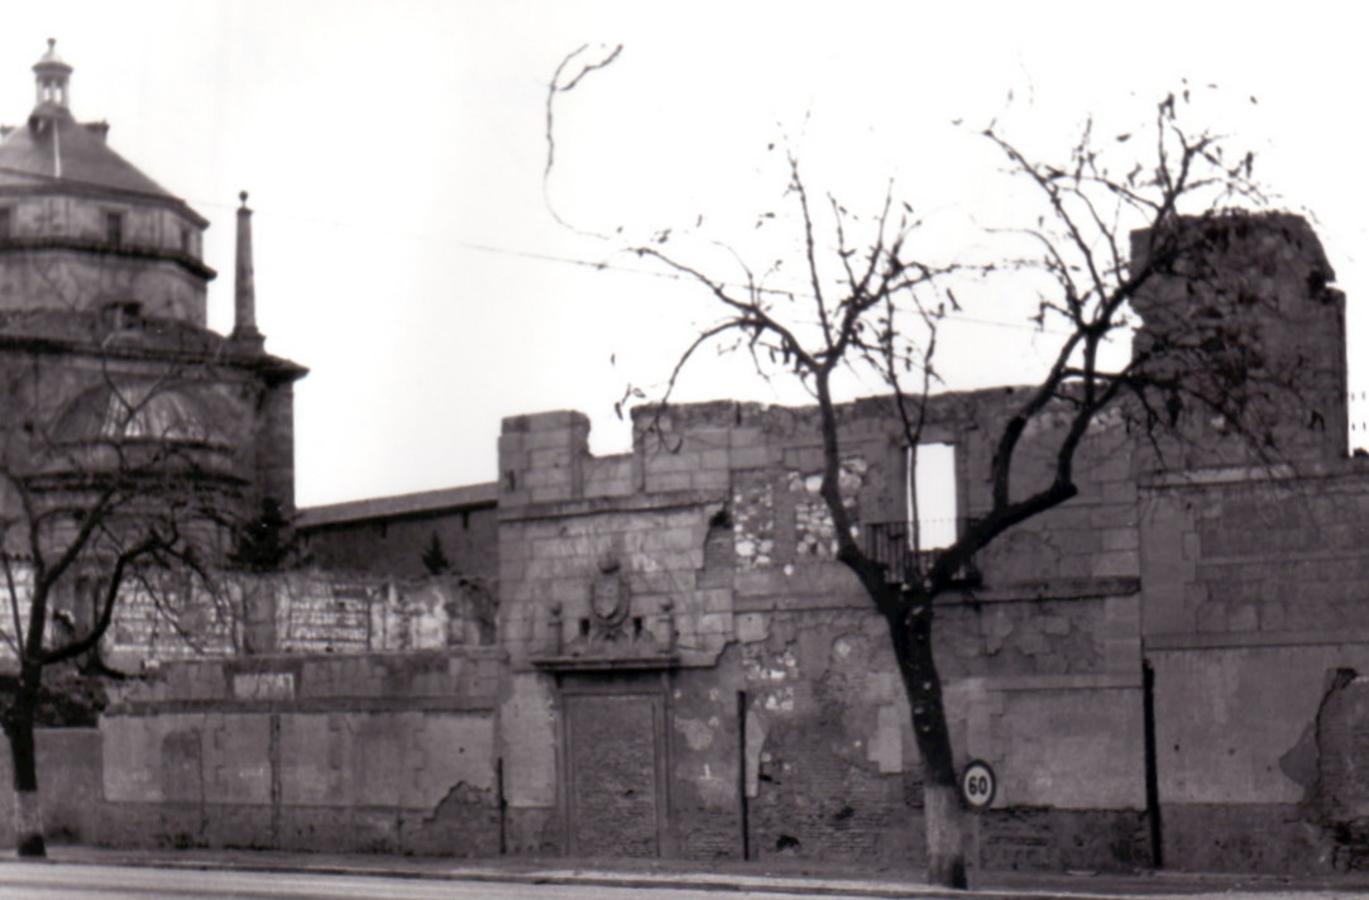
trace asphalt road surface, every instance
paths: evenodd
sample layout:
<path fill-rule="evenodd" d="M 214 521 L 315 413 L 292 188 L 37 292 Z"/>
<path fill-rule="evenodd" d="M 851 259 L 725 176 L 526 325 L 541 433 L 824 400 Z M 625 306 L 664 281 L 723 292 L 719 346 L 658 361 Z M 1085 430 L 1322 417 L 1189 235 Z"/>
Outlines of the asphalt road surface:
<path fill-rule="evenodd" d="M 592 885 L 560 885 L 291 873 L 226 871 L 87 865 L 7 863 L 0 865 L 0 898 L 42 898 L 98 898 L 102 900 L 149 900 L 155 898 L 393 898 L 397 900 L 513 900 L 518 898 L 582 900 L 627 900 L 648 895 L 653 900 L 719 900 L 719 892 L 673 888 L 617 888 Z M 724 896 L 757 900 L 812 900 L 811 895 L 766 892 L 730 891 Z"/>

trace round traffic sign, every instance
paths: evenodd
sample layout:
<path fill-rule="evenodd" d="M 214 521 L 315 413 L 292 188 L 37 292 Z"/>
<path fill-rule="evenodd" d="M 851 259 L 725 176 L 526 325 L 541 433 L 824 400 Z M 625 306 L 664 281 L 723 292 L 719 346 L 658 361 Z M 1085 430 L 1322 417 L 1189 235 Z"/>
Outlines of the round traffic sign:
<path fill-rule="evenodd" d="M 973 810 L 980 810 L 990 807 L 996 794 L 996 775 L 989 764 L 977 759 L 969 762 L 963 771 L 961 778 L 962 794 L 968 806 Z"/>

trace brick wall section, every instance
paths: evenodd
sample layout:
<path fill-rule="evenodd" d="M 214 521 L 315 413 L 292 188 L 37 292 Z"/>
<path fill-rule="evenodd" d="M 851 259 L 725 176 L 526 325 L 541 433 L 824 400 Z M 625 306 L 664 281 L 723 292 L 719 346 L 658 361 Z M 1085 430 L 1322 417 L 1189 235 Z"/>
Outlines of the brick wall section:
<path fill-rule="evenodd" d="M 904 766 L 906 750 L 913 746 L 910 720 L 901 699 L 882 622 L 860 610 L 804 616 L 778 613 L 749 624 L 741 652 L 747 695 L 747 740 L 751 753 L 747 787 L 750 798 L 751 843 L 757 856 L 799 856 L 822 859 L 917 860 L 923 852 L 916 810 L 922 804 L 917 766 Z"/>

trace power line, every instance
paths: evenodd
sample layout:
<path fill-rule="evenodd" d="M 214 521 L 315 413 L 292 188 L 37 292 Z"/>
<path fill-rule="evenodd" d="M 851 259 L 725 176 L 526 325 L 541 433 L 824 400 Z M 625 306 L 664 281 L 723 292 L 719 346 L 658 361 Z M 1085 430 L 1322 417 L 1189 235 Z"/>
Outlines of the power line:
<path fill-rule="evenodd" d="M 645 276 L 678 282 L 692 281 L 690 277 L 682 273 L 619 265 L 605 260 L 594 260 L 499 246 L 476 241 L 458 240 L 449 242 L 467 249 L 485 253 L 606 271 Z M 1027 331 L 1064 337 L 1071 333 L 1057 329 L 1046 328 L 1026 322 L 1002 320 L 970 315 L 960 312 L 949 312 L 945 318 L 955 323 Z M 328 225 L 349 230 L 358 230 L 371 227 L 337 219 L 287 214 L 279 217 L 284 219 Z M 389 234 L 402 234 L 425 242 L 448 243 L 445 239 L 427 232 L 390 229 Z M 203 200 L 192 200 L 193 205 L 236 210 L 233 204 Z M 800 291 L 784 291 L 776 289 L 765 289 L 769 293 L 809 296 Z M 720 282 L 723 286 L 749 290 L 749 285 L 731 282 Z"/>
<path fill-rule="evenodd" d="M 611 264 L 606 260 L 596 261 L 496 246 L 475 242 L 460 240 L 456 244 L 468 249 L 489 253 L 590 268 L 601 271 L 605 270 L 660 278 L 680 282 L 694 280 L 682 273 L 662 271 Z M 1064 336 L 1069 334 L 1055 329 L 1042 328 L 1026 322 L 1015 322 L 972 316 L 951 311 L 945 318 L 954 322 L 994 327 L 1018 329 Z M 749 286 L 736 283 L 720 282 L 724 286 L 744 289 Z M 800 292 L 782 291 L 773 288 L 769 292 L 808 296 Z"/>

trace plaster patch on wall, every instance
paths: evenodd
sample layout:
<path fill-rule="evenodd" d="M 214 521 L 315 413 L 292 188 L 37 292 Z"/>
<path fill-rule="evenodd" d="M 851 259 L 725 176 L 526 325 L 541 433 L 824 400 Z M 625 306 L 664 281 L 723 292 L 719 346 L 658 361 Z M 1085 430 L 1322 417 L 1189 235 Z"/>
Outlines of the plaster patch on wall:
<path fill-rule="evenodd" d="M 746 748 L 745 761 L 745 793 L 748 798 L 757 798 L 759 791 L 759 773 L 768 734 L 767 720 L 764 714 L 748 708 L 745 719 Z"/>
<path fill-rule="evenodd" d="M 468 784 L 464 781 L 458 781 L 436 805 L 431 814 L 424 819 L 429 823 L 445 819 L 459 819 L 470 815 L 472 807 L 490 806 L 490 792 Z"/>
<path fill-rule="evenodd" d="M 866 747 L 866 758 L 876 764 L 881 774 L 892 774 L 902 772 L 904 767 L 903 758 L 903 732 L 911 728 L 911 717 L 906 703 L 891 703 L 878 707 L 876 728 Z"/>
<path fill-rule="evenodd" d="M 745 613 L 736 615 L 735 620 L 735 631 L 738 640 L 743 643 L 751 643 L 764 641 L 769 635 L 768 616 L 761 613 Z"/>
<path fill-rule="evenodd" d="M 232 690 L 234 698 L 244 700 L 271 700 L 290 699 L 295 696 L 295 677 L 293 672 L 246 672 L 234 674 L 232 680 Z"/>
<path fill-rule="evenodd" d="M 699 751 L 704 750 L 712 745 L 714 736 L 714 729 L 710 727 L 708 723 L 702 720 L 686 718 L 677 716 L 674 720 L 674 728 L 684 736 L 687 744 L 691 750 Z"/>

